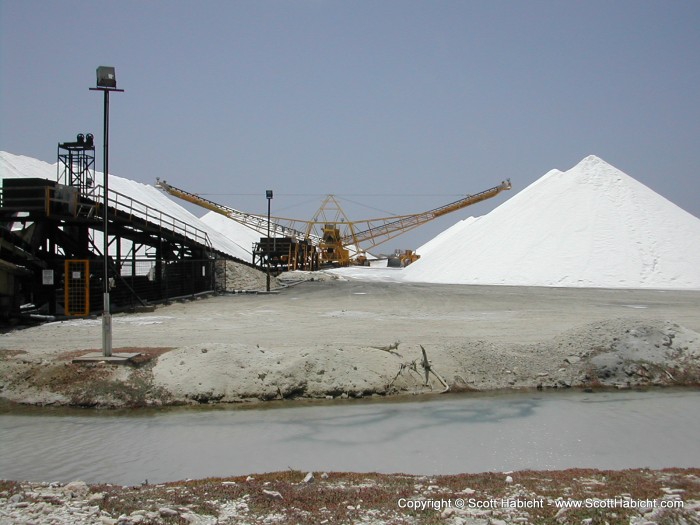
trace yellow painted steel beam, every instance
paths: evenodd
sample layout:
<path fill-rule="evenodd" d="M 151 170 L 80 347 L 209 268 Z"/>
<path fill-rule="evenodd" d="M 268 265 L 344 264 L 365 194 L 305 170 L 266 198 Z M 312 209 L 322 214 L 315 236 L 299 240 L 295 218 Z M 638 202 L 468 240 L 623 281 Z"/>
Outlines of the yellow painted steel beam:
<path fill-rule="evenodd" d="M 345 244 L 351 244 L 359 245 L 363 243 L 369 243 L 370 247 L 374 247 L 395 237 L 437 218 L 496 196 L 502 192 L 513 188 L 509 179 L 498 185 L 473 195 L 469 195 L 459 200 L 425 212 L 414 214 L 373 219 L 353 222 L 353 230 L 351 234 L 345 236 L 341 241 Z"/>
<path fill-rule="evenodd" d="M 494 197 L 503 191 L 512 189 L 510 178 L 499 185 L 425 212 L 355 221 L 350 221 L 334 195 L 327 195 L 311 221 L 278 217 L 271 217 L 270 228 L 276 235 L 310 241 L 315 247 L 323 243 L 323 232 L 313 231 L 319 224 L 322 230 L 326 225 L 345 230 L 338 243 L 345 248 L 353 246 L 358 250 L 372 248 L 437 218 Z M 174 196 L 228 217 L 264 235 L 268 229 L 267 217 L 242 212 L 216 203 L 193 193 L 174 187 L 166 182 L 157 179 L 157 187 Z"/>

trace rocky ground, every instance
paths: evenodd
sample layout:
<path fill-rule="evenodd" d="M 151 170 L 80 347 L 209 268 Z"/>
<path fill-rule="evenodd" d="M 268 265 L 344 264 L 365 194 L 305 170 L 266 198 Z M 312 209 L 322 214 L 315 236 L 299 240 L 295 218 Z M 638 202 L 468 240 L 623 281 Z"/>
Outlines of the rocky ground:
<path fill-rule="evenodd" d="M 267 275 L 259 270 L 255 268 L 230 260 L 218 260 L 215 269 L 217 286 L 227 292 L 243 292 L 265 290 L 266 286 Z M 282 286 L 281 282 L 275 277 L 271 275 L 271 289 L 277 289 Z"/>
<path fill-rule="evenodd" d="M 74 358 L 100 349 L 67 351 L 48 356 L 35 356 L 31 351 L 6 349 L 0 351 L 0 395 L 10 401 L 26 404 L 95 407 L 126 407 L 208 403 L 233 403 L 302 398 L 338 398 L 513 389 L 595 388 L 621 388 L 663 386 L 697 386 L 700 382 L 700 334 L 671 322 L 615 319 L 588 324 L 541 343 L 504 345 L 477 340 L 446 342 L 440 346 L 415 344 L 357 345 L 310 344 L 303 349 L 238 343 L 204 342 L 179 347 L 121 347 L 114 351 L 139 353 L 129 365 L 117 365 L 102 361 L 91 363 L 72 362 Z"/>
<path fill-rule="evenodd" d="M 55 525 L 220 524 L 375 524 L 518 525 L 536 524 L 577 525 L 695 525 L 700 524 L 700 469 L 688 469 L 605 471 L 577 469 L 567 471 L 495 473 L 446 476 L 418 476 L 340 473 L 304 473 L 293 471 L 234 478 L 218 478 L 128 487 L 86 484 L 78 481 L 66 484 L 45 483 L 0 482 L 0 522 L 9 525 Z M 579 504 L 580 508 L 565 507 Z"/>
<path fill-rule="evenodd" d="M 73 362 L 74 358 L 99 350 L 100 319 L 67 320 L 0 334 L 0 398 L 25 404 L 95 407 L 127 407 L 209 403 L 233 403 L 300 398 L 338 398 L 513 389 L 669 387 L 700 385 L 700 336 L 696 322 L 700 317 L 700 293 L 668 296 L 649 291 L 611 301 L 624 292 L 526 289 L 520 290 L 494 287 L 412 287 L 407 284 L 343 283 L 322 272 L 304 276 L 315 281 L 278 289 L 271 295 L 235 294 L 172 304 L 146 314 L 122 314 L 114 317 L 114 351 L 140 354 L 127 365 Z"/>

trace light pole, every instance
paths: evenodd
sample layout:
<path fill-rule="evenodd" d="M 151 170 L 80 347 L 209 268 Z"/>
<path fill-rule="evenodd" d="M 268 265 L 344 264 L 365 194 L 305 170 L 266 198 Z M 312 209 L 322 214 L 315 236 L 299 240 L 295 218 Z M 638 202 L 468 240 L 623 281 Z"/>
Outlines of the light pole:
<path fill-rule="evenodd" d="M 267 255 L 267 270 L 266 287 L 266 291 L 269 292 L 270 290 L 270 232 L 270 215 L 271 201 L 273 197 L 273 190 L 266 190 L 266 196 L 268 205 L 267 216 Z"/>
<path fill-rule="evenodd" d="M 104 284 L 103 305 L 102 338 L 103 357 L 112 357 L 112 333 L 110 308 L 109 269 L 109 261 L 108 250 L 109 246 L 108 233 L 108 160 L 109 125 L 109 92 L 123 92 L 123 89 L 117 89 L 115 67 L 99 66 L 97 70 L 97 87 L 88 89 L 95 91 L 100 91 L 104 92 L 103 133 L 104 140 L 103 149 L 103 189 L 104 193 L 103 226 L 104 245 L 103 249 L 104 261 Z"/>

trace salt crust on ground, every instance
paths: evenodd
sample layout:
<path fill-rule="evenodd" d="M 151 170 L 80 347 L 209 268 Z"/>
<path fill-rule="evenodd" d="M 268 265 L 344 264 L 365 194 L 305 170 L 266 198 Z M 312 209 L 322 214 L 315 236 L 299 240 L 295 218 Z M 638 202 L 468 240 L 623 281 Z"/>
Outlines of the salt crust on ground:
<path fill-rule="evenodd" d="M 39 351 L 0 353 L 1 394 L 4 399 L 21 403 L 112 407 L 174 404 L 230 403 L 297 398 L 329 398 L 383 395 L 441 393 L 448 387 L 451 392 L 522 388 L 618 387 L 700 384 L 700 334 L 671 322 L 635 319 L 612 319 L 591 323 L 565 331 L 552 339 L 526 344 L 511 344 L 473 339 L 435 339 L 424 345 L 413 343 L 382 345 L 313 342 L 312 338 L 301 348 L 297 342 L 252 344 L 239 342 L 213 342 L 202 333 L 202 343 L 188 344 L 166 351 L 146 365 L 138 368 L 97 364 L 91 366 L 69 365 L 65 352 Z M 128 329 L 133 332 L 153 330 L 153 324 L 131 323 Z M 426 369 L 423 365 L 423 348 L 427 353 L 431 368 L 426 383 Z M 152 322 L 166 322 L 171 320 L 155 318 Z"/>
<path fill-rule="evenodd" d="M 232 344 L 200 344 L 177 349 L 161 356 L 153 370 L 154 384 L 181 401 L 201 401 L 233 402 L 252 398 L 271 399 L 349 395 L 355 397 L 376 394 L 441 392 L 442 386 L 437 376 L 430 376 L 428 386 L 424 385 L 424 369 L 420 366 L 421 350 L 420 345 L 399 345 L 395 348 L 380 348 L 363 346 L 310 344 L 303 350 L 282 344 L 271 348 L 255 347 Z M 503 345 L 477 340 L 448 343 L 438 352 L 428 351 L 432 367 L 453 390 L 485 390 L 515 388 L 532 388 L 538 385 L 559 388 L 591 384 L 626 387 L 631 384 L 668 384 L 664 372 L 688 365 L 700 367 L 700 334 L 669 322 L 645 322 L 616 319 L 590 324 L 567 332 L 550 341 L 535 344 Z M 417 361 L 416 369 L 405 366 Z"/>

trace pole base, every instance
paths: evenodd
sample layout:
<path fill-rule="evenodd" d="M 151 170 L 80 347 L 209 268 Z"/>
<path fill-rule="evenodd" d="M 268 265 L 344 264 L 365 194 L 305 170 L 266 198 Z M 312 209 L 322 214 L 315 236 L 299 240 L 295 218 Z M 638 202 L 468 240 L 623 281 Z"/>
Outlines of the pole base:
<path fill-rule="evenodd" d="M 104 299 L 104 310 L 102 318 L 102 342 L 103 356 L 108 357 L 112 357 L 112 317 L 109 308 L 110 302 L 109 293 L 105 293 L 103 297 Z"/>

